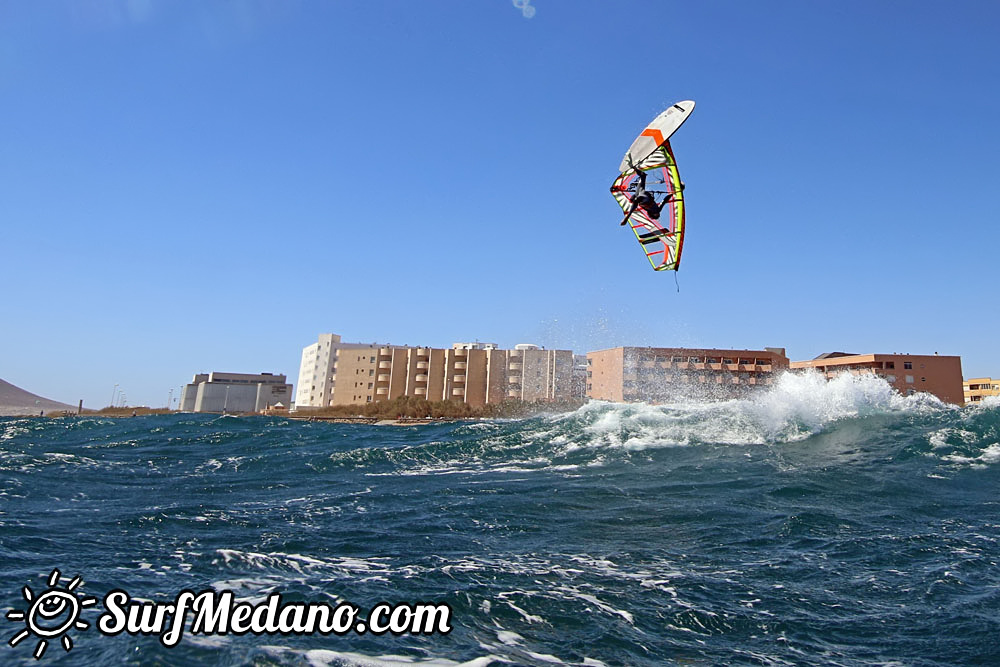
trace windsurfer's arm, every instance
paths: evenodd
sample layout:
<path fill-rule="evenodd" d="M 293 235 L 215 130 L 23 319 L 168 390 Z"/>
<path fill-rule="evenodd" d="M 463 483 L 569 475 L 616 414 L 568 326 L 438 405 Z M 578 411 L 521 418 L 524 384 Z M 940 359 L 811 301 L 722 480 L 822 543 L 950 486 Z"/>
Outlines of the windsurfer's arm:
<path fill-rule="evenodd" d="M 629 208 L 626 212 L 625 216 L 619 226 L 624 226 L 628 221 L 631 216 L 637 208 L 637 203 L 633 201 Z"/>

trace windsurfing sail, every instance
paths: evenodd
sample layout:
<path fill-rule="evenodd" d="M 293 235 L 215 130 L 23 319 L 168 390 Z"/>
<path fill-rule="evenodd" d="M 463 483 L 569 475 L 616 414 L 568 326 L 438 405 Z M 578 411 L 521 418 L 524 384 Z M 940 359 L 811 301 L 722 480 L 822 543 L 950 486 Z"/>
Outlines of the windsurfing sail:
<path fill-rule="evenodd" d="M 677 270 L 680 262 L 685 232 L 685 212 L 683 188 L 669 138 L 689 116 L 694 107 L 694 101 L 683 101 L 672 106 L 654 119 L 633 143 L 619 167 L 620 174 L 611 186 L 611 193 L 628 217 L 627 221 L 652 267 L 656 271 Z M 640 172 L 645 174 L 645 191 L 654 197 L 656 207 L 638 206 L 636 200 L 641 181 Z M 658 217 L 650 208 L 660 209 Z"/>

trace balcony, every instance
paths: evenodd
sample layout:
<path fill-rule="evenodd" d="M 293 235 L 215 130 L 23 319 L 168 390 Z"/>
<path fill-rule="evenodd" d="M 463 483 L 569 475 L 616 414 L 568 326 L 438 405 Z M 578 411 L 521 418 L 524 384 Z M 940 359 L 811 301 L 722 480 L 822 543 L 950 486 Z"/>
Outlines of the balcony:
<path fill-rule="evenodd" d="M 427 357 L 429 354 L 429 349 L 425 348 L 417 348 L 416 351 L 416 355 L 419 357 Z"/>
<path fill-rule="evenodd" d="M 508 383 L 511 384 L 519 384 L 521 380 L 521 378 L 517 376 L 511 376 L 513 377 L 508 377 Z"/>
<path fill-rule="evenodd" d="M 386 387 L 380 387 L 376 389 L 376 394 L 379 395 L 387 395 L 388 393 L 388 388 Z"/>
<path fill-rule="evenodd" d="M 387 382 L 391 379 L 389 374 L 381 374 L 377 376 L 377 381 L 381 383 L 382 382 Z"/>
<path fill-rule="evenodd" d="M 464 384 L 466 379 L 464 375 L 455 375 L 453 378 L 453 382 L 461 384 Z"/>
<path fill-rule="evenodd" d="M 415 376 L 415 381 L 417 382 L 421 382 L 426 383 L 429 377 L 425 374 L 419 374 Z"/>
<path fill-rule="evenodd" d="M 452 395 L 455 396 L 464 396 L 465 392 L 465 388 L 454 388 L 452 391 Z"/>
<path fill-rule="evenodd" d="M 421 396 L 426 395 L 426 388 L 422 387 L 418 387 L 414 389 L 414 394 L 418 396 Z"/>
<path fill-rule="evenodd" d="M 419 370 L 425 370 L 427 369 L 429 365 L 427 361 L 418 361 L 415 367 Z"/>
<path fill-rule="evenodd" d="M 522 370 L 523 364 L 519 363 L 510 363 L 508 367 L 509 372 L 510 371 L 515 371 L 519 372 Z"/>
<path fill-rule="evenodd" d="M 391 367 L 391 361 L 382 361 L 378 363 L 378 368 L 381 369 L 390 369 Z"/>
<path fill-rule="evenodd" d="M 467 367 L 467 362 L 456 362 L 453 367 L 457 370 L 465 370 Z"/>

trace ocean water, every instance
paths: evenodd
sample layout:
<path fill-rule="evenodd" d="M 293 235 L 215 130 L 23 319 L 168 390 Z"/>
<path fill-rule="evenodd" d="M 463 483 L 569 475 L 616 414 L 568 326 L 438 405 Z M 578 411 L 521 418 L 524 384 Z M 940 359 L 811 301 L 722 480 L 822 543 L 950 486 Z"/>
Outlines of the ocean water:
<path fill-rule="evenodd" d="M 16 617 L 0 619 L 0 664 L 299 665 L 799 665 L 1000 665 L 1000 402 L 957 409 L 925 395 L 902 398 L 876 377 L 843 377 L 828 383 L 815 376 L 787 376 L 769 391 L 746 400 L 652 406 L 592 403 L 572 413 L 506 421 L 461 422 L 409 427 L 348 425 L 264 418 L 176 415 L 132 418 L 0 419 L 0 608 Z M 183 590 L 231 590 L 239 600 L 260 604 L 271 593 L 304 602 L 352 602 L 364 611 L 381 602 L 448 604 L 451 629 L 447 634 L 188 635 L 169 649 L 154 634 L 103 636 L 95 627 L 101 603 L 82 610 L 77 618 L 90 623 L 47 638 L 28 633 L 23 615 L 45 589 L 53 568 L 63 575 L 57 586 L 99 599 L 115 588 L 145 601 L 171 601 Z M 48 645 L 40 661 L 31 656 L 43 638 Z"/>

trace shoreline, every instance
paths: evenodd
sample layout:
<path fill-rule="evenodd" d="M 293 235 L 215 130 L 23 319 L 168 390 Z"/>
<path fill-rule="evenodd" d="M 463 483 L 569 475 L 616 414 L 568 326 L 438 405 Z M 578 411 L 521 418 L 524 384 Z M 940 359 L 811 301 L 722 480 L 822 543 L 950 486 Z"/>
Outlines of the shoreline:
<path fill-rule="evenodd" d="M 81 412 L 61 410 L 43 414 L 5 414 L 0 409 L 0 418 L 31 419 L 52 419 L 98 417 L 119 419 L 155 415 L 190 414 L 194 415 L 199 414 L 244 418 L 253 417 L 283 418 L 299 421 L 404 426 L 462 421 L 462 418 L 438 417 L 411 417 L 391 418 L 356 416 L 312 416 L 303 414 L 253 413 L 186 413 L 176 410 L 140 408 L 130 409 L 124 408 L 106 412 L 85 410 Z M 481 418 L 468 418 L 473 421 Z"/>

